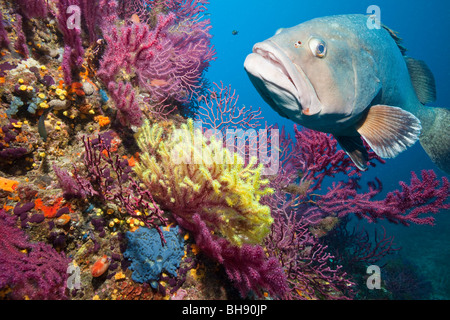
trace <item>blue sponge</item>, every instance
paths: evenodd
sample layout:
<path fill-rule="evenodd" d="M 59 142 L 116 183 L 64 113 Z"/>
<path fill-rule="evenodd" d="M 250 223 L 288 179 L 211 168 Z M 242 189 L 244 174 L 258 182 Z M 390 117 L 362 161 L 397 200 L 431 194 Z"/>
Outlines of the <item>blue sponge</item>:
<path fill-rule="evenodd" d="M 177 276 L 177 269 L 179 268 L 181 260 L 184 254 L 184 240 L 178 231 L 178 227 L 172 228 L 169 231 L 163 230 L 164 239 L 166 240 L 166 244 L 162 247 L 160 236 L 156 229 L 151 229 L 140 227 L 135 232 L 126 232 L 126 237 L 128 241 L 127 249 L 124 253 L 124 256 L 132 261 L 130 269 L 133 270 L 132 279 L 138 283 L 148 282 L 156 289 L 157 283 L 163 270 L 174 277 Z"/>
<path fill-rule="evenodd" d="M 13 97 L 12 102 L 11 100 L 10 108 L 7 110 L 6 111 L 7 116 L 10 117 L 16 114 L 21 106 L 23 106 L 24 103 L 23 102 L 20 98 L 16 97 Z"/>

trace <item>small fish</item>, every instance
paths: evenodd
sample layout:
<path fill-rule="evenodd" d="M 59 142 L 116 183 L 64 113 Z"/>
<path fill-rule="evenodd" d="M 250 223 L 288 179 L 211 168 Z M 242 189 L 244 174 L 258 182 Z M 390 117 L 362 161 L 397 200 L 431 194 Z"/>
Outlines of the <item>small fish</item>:
<path fill-rule="evenodd" d="M 138 15 L 137 14 L 133 14 L 130 19 L 131 19 L 131 20 L 134 24 L 138 24 L 140 23 L 140 19 Z"/>
<path fill-rule="evenodd" d="M 233 30 L 232 33 L 232 35 L 238 35 L 238 31 L 237 30 Z"/>
<path fill-rule="evenodd" d="M 360 170 L 367 170 L 368 155 L 361 138 L 365 140 L 376 154 L 383 158 L 393 158 L 414 144 L 419 138 L 422 146 L 433 161 L 445 172 L 450 173 L 450 110 L 442 108 L 431 108 L 424 106 L 436 99 L 435 81 L 431 72 L 424 62 L 405 56 L 405 50 L 395 32 L 384 26 L 379 29 L 367 27 L 368 15 L 341 15 L 314 19 L 288 29 L 279 29 L 273 37 L 254 45 L 253 52 L 247 56 L 244 66 L 251 81 L 264 100 L 282 116 L 311 129 L 332 134 Z"/>
<path fill-rule="evenodd" d="M 54 107 L 53 106 L 44 110 L 44 111 L 39 119 L 38 124 L 38 131 L 40 135 L 44 142 L 46 142 L 47 138 L 47 133 L 45 125 L 45 120 L 50 112 L 52 111 Z"/>
<path fill-rule="evenodd" d="M 150 83 L 151 87 L 152 86 L 158 87 L 167 85 L 169 83 L 165 80 L 161 79 L 152 79 Z"/>

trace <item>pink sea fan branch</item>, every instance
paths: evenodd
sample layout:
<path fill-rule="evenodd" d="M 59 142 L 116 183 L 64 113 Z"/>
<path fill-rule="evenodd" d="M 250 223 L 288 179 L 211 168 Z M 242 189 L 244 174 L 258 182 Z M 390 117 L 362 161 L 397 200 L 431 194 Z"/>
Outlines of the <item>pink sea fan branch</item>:
<path fill-rule="evenodd" d="M 209 2 L 205 0 L 164 0 L 156 1 L 154 2 L 163 2 L 171 12 L 177 12 L 177 16 L 183 19 L 196 17 L 200 14 L 206 11 L 206 6 Z"/>
<path fill-rule="evenodd" d="M 118 10 L 119 4 L 117 0 L 99 0 L 99 4 L 98 6 L 99 10 L 98 15 L 101 19 L 97 19 L 100 20 L 101 29 L 103 29 L 113 24 L 119 19 L 118 14 Z"/>
<path fill-rule="evenodd" d="M 0 49 L 4 48 L 8 48 L 10 41 L 8 36 L 8 32 L 5 29 L 3 23 L 3 17 L 1 11 L 0 14 Z"/>
<path fill-rule="evenodd" d="M 20 13 L 26 18 L 24 19 L 39 18 L 44 18 L 47 16 L 48 10 L 48 5 L 47 1 L 43 0 L 17 0 L 14 2 L 16 2 L 19 8 Z"/>
<path fill-rule="evenodd" d="M 339 173 L 343 173 L 349 176 L 358 175 L 360 177 L 361 173 L 342 149 L 338 149 L 338 142 L 330 135 L 320 132 L 304 128 L 300 130 L 296 125 L 294 125 L 295 137 L 295 143 L 290 161 L 295 168 L 303 173 L 302 181 L 308 180 L 315 182 L 311 189 L 320 189 L 322 182 L 325 177 L 333 177 Z M 369 151 L 369 165 L 376 166 L 374 159 L 381 163 L 386 163 L 373 152 Z M 367 150 L 369 148 L 366 144 Z"/>
<path fill-rule="evenodd" d="M 143 60 L 150 59 L 154 54 L 152 50 L 158 40 L 157 36 L 164 25 L 160 25 L 153 33 L 148 26 L 143 24 L 132 25 L 119 28 L 113 27 L 105 34 L 105 39 L 108 45 L 105 53 L 101 62 L 99 70 L 97 74 L 105 83 L 115 81 L 115 77 L 122 68 L 126 73 L 140 72 L 136 68 L 136 64 L 139 59 Z M 167 23 L 173 18 L 169 17 L 163 23 Z"/>
<path fill-rule="evenodd" d="M 198 22 L 194 20 L 186 20 L 175 24 L 171 24 L 165 32 L 165 35 L 158 44 L 157 49 L 152 57 L 136 61 L 136 69 L 139 70 L 138 75 L 140 87 L 150 93 L 151 98 L 154 102 L 158 102 L 164 97 L 169 96 L 179 102 L 184 103 L 189 101 L 192 97 L 194 93 L 200 91 L 202 82 L 201 79 L 203 72 L 214 58 L 215 51 L 210 45 L 210 36 L 208 32 L 210 28 L 205 21 Z"/>
<path fill-rule="evenodd" d="M 302 216 L 301 210 L 295 209 L 293 201 L 286 198 L 284 193 L 279 190 L 273 195 L 265 199 L 265 203 L 270 206 L 274 222 L 271 228 L 271 232 L 265 243 L 269 256 L 278 258 L 286 272 L 289 288 L 284 298 L 289 299 L 315 299 L 319 298 L 334 299 L 347 299 L 353 295 L 352 288 L 354 284 L 347 277 L 341 266 L 331 268 L 329 261 L 335 257 L 328 251 L 328 247 L 320 244 L 317 238 L 313 236 L 309 229 L 309 224 Z"/>
<path fill-rule="evenodd" d="M 124 126 L 140 126 L 142 123 L 142 117 L 143 115 L 135 92 L 133 88 L 130 83 L 125 83 L 121 82 L 116 85 L 114 82 L 109 82 L 108 89 L 111 95 L 111 98 L 114 100 L 117 111 L 117 118 L 120 123 Z"/>
<path fill-rule="evenodd" d="M 247 108 L 246 106 L 239 107 L 237 103 L 239 97 L 236 93 L 236 91 L 231 89 L 231 86 L 225 87 L 221 81 L 220 85 L 214 83 L 215 88 L 208 90 L 207 94 L 201 95 L 198 99 L 200 103 L 197 111 L 196 120 L 201 121 L 203 126 L 208 129 L 217 130 L 224 133 L 226 129 L 235 129 L 239 128 L 244 130 L 252 128 L 253 129 L 257 128 L 261 125 L 259 121 L 264 118 L 261 115 L 261 107 L 256 110 L 252 110 L 252 107 Z"/>
<path fill-rule="evenodd" d="M 67 8 L 72 5 L 80 7 L 80 0 L 59 0 L 57 3 L 58 14 L 57 15 L 58 27 L 63 35 L 64 45 L 64 50 L 62 66 L 64 74 L 64 80 L 67 85 L 72 82 L 72 69 L 82 66 L 84 55 L 84 49 L 82 45 L 81 30 L 78 28 L 69 29 L 68 24 L 69 15 L 67 12 Z"/>
<path fill-rule="evenodd" d="M 359 218 L 364 218 L 370 222 L 375 222 L 382 218 L 396 224 L 400 223 L 408 227 L 411 223 L 418 224 L 426 224 L 433 225 L 435 218 L 428 215 L 436 213 L 443 209 L 450 209 L 450 204 L 446 203 L 450 193 L 450 187 L 448 179 L 444 177 L 439 181 L 433 170 L 428 171 L 423 170 L 421 174 L 422 180 L 420 180 L 414 172 L 411 173 L 412 177 L 409 186 L 404 182 L 400 182 L 401 190 L 396 190 L 387 194 L 385 200 L 372 200 L 381 190 L 380 180 L 378 186 L 371 184 L 367 193 L 358 193 L 352 184 L 343 182 L 333 183 L 332 187 L 328 189 L 328 193 L 317 197 L 316 200 L 317 206 L 307 209 L 305 213 L 306 216 L 310 214 L 315 210 L 323 217 L 330 215 L 341 217 L 351 214 L 355 214 Z"/>
<path fill-rule="evenodd" d="M 0 209 L 0 288 L 3 289 L 8 287 L 13 289 L 8 298 L 17 299 L 24 299 L 26 298 L 38 300 L 47 299 L 67 299 L 65 291 L 68 274 L 66 273 L 68 264 L 71 260 L 66 257 L 64 253 L 59 253 L 51 246 L 42 242 L 35 243 L 29 242 L 27 236 L 24 231 L 16 227 L 16 220 L 2 209 Z"/>
<path fill-rule="evenodd" d="M 160 33 L 174 18 L 173 13 L 166 16 L 159 16 L 159 23 L 155 29 L 151 30 L 149 26 L 144 24 L 135 24 L 132 26 L 125 26 L 118 28 L 114 26 L 105 32 L 105 39 L 107 43 L 107 48 L 102 59 L 99 70 L 97 74 L 104 83 L 114 82 L 116 77 L 121 69 L 130 74 L 135 74 L 139 77 L 148 60 L 153 58 L 156 50 L 162 51 L 162 47 L 158 44 L 161 40 Z"/>
<path fill-rule="evenodd" d="M 401 189 L 388 193 L 384 200 L 374 200 L 375 196 L 379 195 L 382 190 L 382 182 L 378 179 L 369 183 L 369 189 L 365 192 L 359 193 L 358 179 L 351 176 L 359 173 L 351 161 L 342 150 L 337 150 L 337 142 L 328 135 L 310 130 L 298 130 L 295 126 L 295 143 L 290 137 L 282 136 L 281 148 L 286 150 L 282 159 L 283 163 L 283 170 L 271 182 L 271 187 L 281 190 L 288 188 L 293 192 L 294 206 L 302 210 L 302 217 L 312 224 L 318 223 L 322 219 L 329 216 L 341 218 L 353 213 L 359 218 L 364 218 L 371 222 L 375 222 L 380 219 L 385 219 L 393 223 L 400 223 L 406 225 L 413 223 L 418 224 L 434 224 L 434 218 L 428 215 L 448 208 L 449 186 L 448 178 L 442 177 L 441 183 L 433 171 L 422 171 L 420 180 L 415 173 L 412 173 L 410 184 L 400 182 Z M 324 177 L 333 177 L 339 173 L 345 173 L 351 178 L 347 181 L 333 182 L 324 195 L 316 193 L 321 187 Z M 373 152 L 369 152 L 370 164 L 375 159 L 383 163 Z"/>
<path fill-rule="evenodd" d="M 107 47 L 97 74 L 104 83 L 115 81 L 121 70 L 131 76 L 135 76 L 141 92 L 148 94 L 147 105 L 165 105 L 167 100 L 174 100 L 180 103 L 187 103 L 195 93 L 201 90 L 203 72 L 208 66 L 214 55 L 214 50 L 210 45 L 209 25 L 207 21 L 187 20 L 176 22 L 176 15 L 172 12 L 167 15 L 159 15 L 157 24 L 154 29 L 143 23 L 118 28 L 112 27 L 105 35 Z"/>
<path fill-rule="evenodd" d="M 177 21 L 188 19 L 196 19 L 206 10 L 206 6 L 209 2 L 205 0 L 122 0 L 120 4 L 120 10 L 124 18 L 128 19 L 131 15 L 136 14 L 139 18 L 141 22 L 151 25 L 152 19 L 152 15 L 156 12 L 157 14 L 171 12 L 175 13 Z"/>
<path fill-rule="evenodd" d="M 264 250 L 261 246 L 244 244 L 240 247 L 231 245 L 227 240 L 213 235 L 207 225 L 198 214 L 194 214 L 192 223 L 180 218 L 176 218 L 179 225 L 193 233 L 197 245 L 201 250 L 205 254 L 223 265 L 228 276 L 244 298 L 251 289 L 259 296 L 263 296 L 263 289 L 275 297 L 283 297 L 287 290 L 288 291 L 285 273 L 276 258 L 267 258 Z"/>
<path fill-rule="evenodd" d="M 23 30 L 23 20 L 21 15 L 17 14 L 16 13 L 16 18 L 15 31 L 16 29 L 17 38 L 14 44 L 14 48 L 21 54 L 26 58 L 30 57 L 29 56 L 29 49 L 28 49 L 26 37 Z"/>

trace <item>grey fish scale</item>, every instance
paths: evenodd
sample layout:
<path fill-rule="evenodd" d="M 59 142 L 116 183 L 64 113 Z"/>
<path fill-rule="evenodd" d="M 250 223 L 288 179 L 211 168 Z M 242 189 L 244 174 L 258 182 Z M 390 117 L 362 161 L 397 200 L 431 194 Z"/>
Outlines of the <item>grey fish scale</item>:
<path fill-rule="evenodd" d="M 450 175 L 450 126 L 449 128 L 450 120 L 450 110 L 440 108 L 436 108 L 435 112 L 435 116 L 430 115 L 429 118 L 433 120 L 427 131 L 422 133 L 420 137 L 420 143 L 430 158 L 440 169 Z"/>

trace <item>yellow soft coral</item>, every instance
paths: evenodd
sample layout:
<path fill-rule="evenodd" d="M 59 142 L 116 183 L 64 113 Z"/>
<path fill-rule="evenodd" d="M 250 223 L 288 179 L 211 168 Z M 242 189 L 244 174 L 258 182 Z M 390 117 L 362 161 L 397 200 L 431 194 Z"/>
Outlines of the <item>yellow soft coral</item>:
<path fill-rule="evenodd" d="M 265 187 L 269 181 L 261 178 L 262 165 L 256 166 L 256 159 L 252 159 L 249 164 L 245 165 L 243 159 L 236 153 L 232 153 L 223 147 L 222 141 L 217 141 L 213 138 L 207 139 L 200 131 L 194 129 L 194 122 L 190 119 L 178 129 L 173 126 L 168 130 L 157 124 L 150 125 L 147 120 L 136 135 L 138 145 L 142 151 L 139 161 L 134 168 L 141 180 L 151 192 L 157 202 L 185 221 L 192 222 L 191 217 L 197 212 L 215 233 L 226 238 L 235 245 L 241 245 L 245 243 L 260 243 L 268 233 L 273 220 L 268 206 L 261 205 L 259 201 L 262 196 L 273 193 L 272 189 Z"/>

